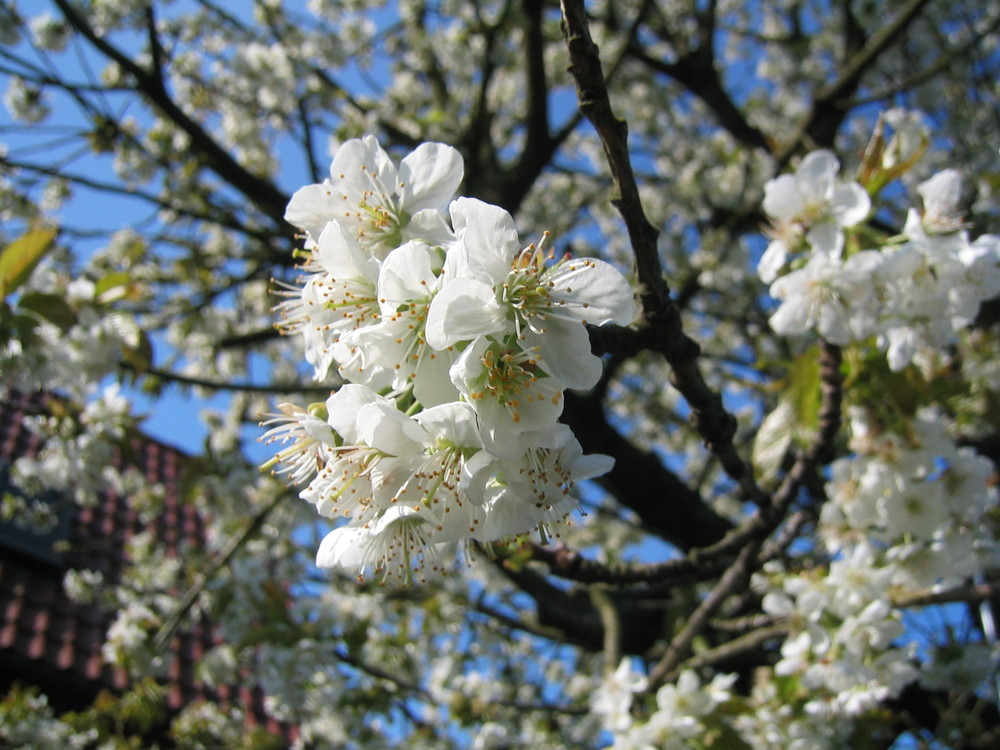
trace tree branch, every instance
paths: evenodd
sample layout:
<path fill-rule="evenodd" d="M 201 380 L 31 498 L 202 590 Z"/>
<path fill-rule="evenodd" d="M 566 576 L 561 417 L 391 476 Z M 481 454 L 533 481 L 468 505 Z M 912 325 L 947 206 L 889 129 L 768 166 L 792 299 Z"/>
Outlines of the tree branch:
<path fill-rule="evenodd" d="M 837 78 L 819 90 L 816 94 L 808 114 L 793 138 L 776 156 L 778 172 L 782 170 L 793 156 L 804 146 L 829 147 L 848 110 L 848 101 L 859 86 L 864 73 L 917 17 L 930 0 L 909 0 L 892 21 L 873 34 L 862 48 L 847 61 Z"/>
<path fill-rule="evenodd" d="M 671 366 L 671 382 L 685 398 L 692 410 L 691 422 L 712 452 L 718 457 L 725 472 L 739 484 L 743 496 L 761 505 L 767 502 L 765 495 L 756 484 L 748 465 L 737 453 L 733 441 L 736 430 L 736 420 L 724 407 L 720 396 L 709 388 L 698 367 L 699 345 L 683 331 L 678 307 L 670 298 L 669 288 L 663 276 L 658 253 L 658 230 L 651 225 L 643 210 L 627 144 L 627 124 L 613 115 L 597 48 L 590 35 L 588 22 L 581 0 L 563 0 L 562 6 L 565 35 L 571 58 L 571 71 L 576 81 L 580 109 L 598 132 L 615 183 L 617 195 L 613 200 L 625 223 L 635 256 L 643 314 L 649 329 L 650 347 L 664 356 Z"/>
<path fill-rule="evenodd" d="M 189 136 L 191 151 L 198 155 L 200 162 L 245 196 L 273 221 L 276 227 L 285 228 L 284 213 L 288 198 L 269 181 L 252 174 L 241 165 L 197 122 L 181 109 L 169 95 L 162 79 L 154 72 L 146 71 L 127 55 L 100 36 L 67 0 L 54 0 L 67 21 L 76 30 L 98 51 L 114 62 L 135 79 L 138 91 L 168 119 Z"/>

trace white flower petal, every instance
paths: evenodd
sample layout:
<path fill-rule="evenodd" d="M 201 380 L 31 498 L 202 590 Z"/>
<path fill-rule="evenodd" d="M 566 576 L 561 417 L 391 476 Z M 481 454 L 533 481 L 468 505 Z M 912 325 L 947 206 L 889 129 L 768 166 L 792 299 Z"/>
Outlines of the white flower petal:
<path fill-rule="evenodd" d="M 774 240 L 769 243 L 758 264 L 758 276 L 764 283 L 769 284 L 775 280 L 788 259 L 788 249 L 786 243 L 780 240 Z"/>
<path fill-rule="evenodd" d="M 492 287 L 478 280 L 465 278 L 447 281 L 431 303 L 428 313 L 426 327 L 426 341 L 433 349 L 442 350 L 460 341 L 473 339 L 479 336 L 500 332 L 507 326 L 506 311 L 497 301 Z"/>
<path fill-rule="evenodd" d="M 842 227 L 849 227 L 859 223 L 867 217 L 871 209 L 871 200 L 866 190 L 859 184 L 855 182 L 838 183 L 833 190 L 831 202 L 831 211 Z"/>
<path fill-rule="evenodd" d="M 512 216 L 502 208 L 475 199 L 462 197 L 455 200 L 450 207 L 453 227 L 457 236 L 467 249 L 469 267 L 476 278 L 491 284 L 499 283 L 507 276 L 512 260 L 520 248 L 516 227 Z"/>
<path fill-rule="evenodd" d="M 455 445 L 464 448 L 481 448 L 482 444 L 479 435 L 478 423 L 474 410 L 468 404 L 459 402 L 451 402 L 426 409 L 415 415 L 414 419 L 431 435 L 447 439 Z"/>
<path fill-rule="evenodd" d="M 613 468 L 615 461 L 613 457 L 603 454 L 586 454 L 578 457 L 572 464 L 573 475 L 575 480 L 583 480 L 601 476 L 609 472 Z"/>
<path fill-rule="evenodd" d="M 795 176 L 786 174 L 769 181 L 765 185 L 765 194 L 763 202 L 763 209 L 767 215 L 780 221 L 791 221 L 802 213 L 805 205 L 796 180 Z"/>
<path fill-rule="evenodd" d="M 797 186 L 806 204 L 816 203 L 823 204 L 828 202 L 833 191 L 835 179 L 840 167 L 839 161 L 833 153 L 827 150 L 819 150 L 807 154 L 802 160 L 796 170 L 795 175 Z"/>
<path fill-rule="evenodd" d="M 586 329 L 581 323 L 555 321 L 541 334 L 531 331 L 526 332 L 526 346 L 538 346 L 543 352 L 544 360 L 550 374 L 570 389 L 585 390 L 593 387 L 600 378 L 603 367 L 601 360 L 591 352 L 589 337 Z"/>
<path fill-rule="evenodd" d="M 358 412 L 357 419 L 359 439 L 365 444 L 393 456 L 405 456 L 420 450 L 422 445 L 427 439 L 426 433 L 418 424 L 397 409 L 393 402 L 386 400 L 379 400 L 363 405 Z"/>
<path fill-rule="evenodd" d="M 464 176 L 464 164 L 460 153 L 452 147 L 441 143 L 423 143 L 402 160 L 398 173 L 398 179 L 401 184 L 400 191 L 403 208 L 411 215 L 424 209 L 444 209 L 458 188 Z"/>
<path fill-rule="evenodd" d="M 425 209 L 415 213 L 410 217 L 410 221 L 402 228 L 402 235 L 404 240 L 420 240 L 432 246 L 444 246 L 453 242 L 455 238 L 442 213 L 435 209 Z"/>
<path fill-rule="evenodd" d="M 811 322 L 808 313 L 808 303 L 802 296 L 795 296 L 783 302 L 769 320 L 769 324 L 774 331 L 782 335 L 798 335 L 806 332 Z M 771 296 L 776 296 L 772 288 Z"/>
<path fill-rule="evenodd" d="M 371 280 L 373 287 L 379 272 L 379 261 L 364 252 L 351 234 L 337 221 L 331 220 L 325 226 L 318 238 L 316 255 L 323 270 L 338 280 L 362 278 Z"/>
<path fill-rule="evenodd" d="M 437 285 L 437 278 L 432 267 L 431 249 L 421 242 L 408 242 L 390 253 L 383 263 L 378 283 L 378 295 L 383 307 L 383 313 L 394 311 L 398 305 L 417 300 L 424 300 L 433 293 Z"/>
<path fill-rule="evenodd" d="M 840 227 L 832 221 L 825 221 L 817 224 L 810 229 L 806 236 L 807 241 L 814 251 L 825 254 L 832 260 L 836 260 L 840 258 L 844 244 L 844 236 Z"/>
<path fill-rule="evenodd" d="M 334 195 L 332 187 L 329 183 L 309 185 L 299 188 L 292 196 L 286 208 L 284 219 L 294 226 L 307 232 L 314 239 L 319 237 L 327 223 L 336 216 L 341 203 L 340 197 Z"/>
<path fill-rule="evenodd" d="M 316 565 L 320 568 L 331 568 L 338 567 L 359 569 L 363 566 L 366 540 L 372 536 L 369 530 L 361 526 L 352 526 L 348 525 L 337 528 L 328 533 L 321 542 L 316 555 Z"/>
<path fill-rule="evenodd" d="M 550 279 L 554 286 L 550 293 L 553 300 L 560 307 L 560 311 L 571 314 L 582 322 L 594 325 L 601 325 L 611 322 L 622 326 L 631 323 L 635 314 L 635 306 L 631 288 L 624 276 L 613 266 L 601 260 L 585 258 L 577 258 L 563 263 Z"/>
<path fill-rule="evenodd" d="M 394 191 L 397 181 L 397 171 L 388 155 L 381 147 L 374 136 L 370 135 L 360 139 L 351 139 L 343 143 L 337 150 L 330 168 L 331 179 L 344 188 L 351 198 L 350 205 L 356 206 L 358 202 L 354 197 L 360 198 L 363 192 L 372 188 L 371 178 L 378 178 L 390 194 Z"/>
<path fill-rule="evenodd" d="M 961 175 L 957 170 L 947 169 L 932 176 L 917 187 L 917 192 L 921 196 L 925 215 L 934 217 L 952 215 L 958 208 L 961 196 Z"/>
<path fill-rule="evenodd" d="M 344 384 L 325 401 L 328 415 L 327 421 L 337 434 L 341 436 L 346 443 L 354 443 L 358 441 L 357 422 L 358 412 L 363 406 L 380 400 L 384 398 L 365 385 L 351 384 Z"/>

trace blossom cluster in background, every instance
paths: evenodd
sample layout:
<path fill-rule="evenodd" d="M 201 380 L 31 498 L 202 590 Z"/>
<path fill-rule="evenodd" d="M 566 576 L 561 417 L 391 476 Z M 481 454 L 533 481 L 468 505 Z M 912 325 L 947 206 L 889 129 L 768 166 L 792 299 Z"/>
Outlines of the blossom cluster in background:
<path fill-rule="evenodd" d="M 544 234 L 537 244 L 522 245 L 510 213 L 496 206 L 455 194 L 463 178 L 463 162 L 456 149 L 437 143 L 423 143 L 396 166 L 372 136 L 345 142 L 336 153 L 328 181 L 300 188 L 289 202 L 286 218 L 306 234 L 302 286 L 285 289 L 279 328 L 304 336 L 306 357 L 321 383 L 336 372 L 344 382 L 326 402 L 305 407 L 286 403 L 267 423 L 266 439 L 283 445 L 274 460 L 323 516 L 348 518 L 321 542 L 316 564 L 407 581 L 443 571 L 451 545 L 465 540 L 492 541 L 562 519 L 573 509 L 573 483 L 607 472 L 611 458 L 585 454 L 567 426 L 559 424 L 564 390 L 594 387 L 601 374 L 601 360 L 591 353 L 586 325 L 628 324 L 635 307 L 628 281 L 613 267 L 599 259 L 555 257 Z"/>
<path fill-rule="evenodd" d="M 897 372 L 913 362 L 920 352 L 954 344 L 959 331 L 973 320 L 982 302 L 1000 294 L 1000 237 L 986 233 L 972 242 L 961 218 L 961 176 L 955 169 L 940 172 L 918 186 L 922 206 L 910 209 L 901 235 L 880 240 L 880 246 L 871 250 L 860 235 L 852 236 L 854 247 L 845 242 L 845 231 L 867 219 L 872 207 L 868 193 L 860 183 L 838 179 L 839 162 L 830 151 L 816 151 L 803 158 L 794 175 L 782 175 L 766 184 L 763 208 L 772 221 L 772 239 L 757 268 L 762 281 L 770 284 L 770 295 L 782 303 L 769 320 L 773 329 L 779 334 L 798 335 L 812 330 L 831 343 L 842 345 L 875 337 L 879 348 L 886 352 L 890 368 Z"/>

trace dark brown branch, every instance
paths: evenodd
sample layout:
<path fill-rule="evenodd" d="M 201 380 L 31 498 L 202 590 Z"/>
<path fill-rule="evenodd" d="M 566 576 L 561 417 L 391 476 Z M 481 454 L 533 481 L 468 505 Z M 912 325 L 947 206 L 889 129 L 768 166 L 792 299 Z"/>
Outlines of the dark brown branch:
<path fill-rule="evenodd" d="M 613 200 L 625 223 L 634 253 L 644 320 L 650 331 L 650 347 L 664 356 L 671 366 L 671 382 L 685 398 L 692 410 L 691 422 L 709 448 L 718 458 L 725 472 L 739 483 L 743 496 L 761 505 L 768 503 L 764 494 L 757 486 L 748 465 L 738 454 L 733 443 L 736 427 L 735 418 L 724 408 L 720 395 L 709 388 L 698 367 L 699 345 L 682 330 L 679 308 L 670 298 L 669 288 L 663 276 L 658 253 L 658 230 L 650 224 L 643 210 L 627 144 L 627 124 L 616 117 L 611 107 L 597 48 L 590 35 L 588 22 L 581 0 L 562 0 L 564 32 L 571 57 L 571 72 L 576 82 L 581 111 L 594 126 L 600 137 L 618 193 Z"/>
<path fill-rule="evenodd" d="M 571 58 L 570 70 L 576 82 L 578 98 L 583 115 L 594 125 L 600 137 L 614 181 L 617 195 L 613 201 L 623 218 L 634 250 L 644 311 L 661 309 L 669 302 L 669 289 L 663 277 L 657 250 L 658 230 L 650 224 L 643 211 L 627 145 L 627 124 L 614 115 L 610 103 L 598 50 L 590 35 L 589 26 L 581 0 L 564 0 L 561 4 L 565 35 Z"/>
<path fill-rule="evenodd" d="M 1000 582 L 988 582 L 977 584 L 970 584 L 940 591 L 913 592 L 894 597 L 893 604 L 899 608 L 922 607 L 960 602 L 974 604 L 1000 597 Z"/>
<path fill-rule="evenodd" d="M 698 493 L 690 488 L 675 474 L 667 469 L 656 454 L 635 445 L 624 437 L 607 421 L 602 400 L 593 394 L 566 393 L 565 397 L 566 407 L 561 418 L 573 431 L 585 452 L 606 454 L 616 459 L 613 469 L 595 481 L 612 494 L 619 503 L 637 513 L 644 528 L 684 550 L 711 545 L 723 538 L 731 528 L 730 522 L 712 510 Z"/>
<path fill-rule="evenodd" d="M 913 70 L 910 75 L 888 87 L 869 93 L 862 98 L 854 98 L 847 104 L 851 109 L 868 104 L 889 100 L 917 87 L 935 78 L 959 60 L 970 56 L 984 40 L 993 35 L 1000 29 L 1000 14 L 979 31 L 974 32 L 968 42 L 961 45 L 943 50 L 931 65 L 922 64 L 918 70 Z"/>
<path fill-rule="evenodd" d="M 755 568 L 756 557 L 763 540 L 755 537 L 743 547 L 733 564 L 729 567 L 709 593 L 699 604 L 689 617 L 680 631 L 670 642 L 660 660 L 649 673 L 649 690 L 654 690 L 666 680 L 688 654 L 695 639 L 706 627 L 711 617 L 729 596 L 746 586 Z"/>
<path fill-rule="evenodd" d="M 148 3 L 144 10 L 146 18 L 147 33 L 149 44 L 151 59 L 151 74 L 158 82 L 158 84 L 161 88 L 165 86 L 163 74 L 164 58 L 164 51 L 160 41 L 156 23 L 155 11 L 152 3 Z"/>
<path fill-rule="evenodd" d="M 755 654 L 767 643 L 786 636 L 789 631 L 789 625 L 782 623 L 777 623 L 755 630 L 733 639 L 719 646 L 700 652 L 685 662 L 683 669 L 697 669 L 714 666 L 740 658 Z M 673 682 L 679 677 L 682 670 L 678 669 L 666 675 L 660 684 Z"/>
<path fill-rule="evenodd" d="M 693 550 L 688 556 L 654 564 L 633 564 L 629 563 L 605 564 L 583 557 L 580 553 L 564 546 L 550 547 L 532 544 L 532 559 L 546 564 L 551 573 L 565 579 L 583 583 L 604 583 L 616 585 L 683 583 L 710 579 L 724 570 L 729 561 L 704 554 L 703 550 Z"/>
<path fill-rule="evenodd" d="M 493 114 L 490 110 L 488 92 L 496 67 L 493 57 L 498 32 L 510 11 L 509 1 L 493 26 L 484 26 L 482 34 L 484 46 L 481 65 L 478 72 L 479 86 L 475 101 L 472 106 L 468 125 L 456 145 L 462 151 L 466 161 L 465 182 L 465 191 L 468 195 L 499 205 L 513 213 L 511 206 L 507 204 L 503 191 L 498 160 L 492 137 L 491 126 Z"/>
<path fill-rule="evenodd" d="M 535 601 L 538 621 L 541 627 L 561 633 L 563 640 L 594 652 L 602 651 L 605 646 L 605 629 L 600 612 L 592 601 L 587 588 L 579 586 L 567 591 L 553 585 L 543 576 L 527 568 L 510 567 L 500 559 L 493 564 L 517 587 Z M 642 655 L 666 636 L 665 621 L 671 598 L 662 591 L 628 590 L 608 589 L 607 593 L 615 610 L 622 635 L 621 651 L 625 654 Z"/>

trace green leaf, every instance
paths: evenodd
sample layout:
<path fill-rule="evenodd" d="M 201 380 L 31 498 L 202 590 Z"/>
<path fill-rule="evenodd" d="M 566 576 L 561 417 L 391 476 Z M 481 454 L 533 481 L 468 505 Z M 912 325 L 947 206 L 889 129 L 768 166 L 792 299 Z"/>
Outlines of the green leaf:
<path fill-rule="evenodd" d="M 41 260 L 53 247 L 57 231 L 49 228 L 29 231 L 0 251 L 0 299 L 4 299 L 24 283 Z"/>
<path fill-rule="evenodd" d="M 771 413 L 766 416 L 759 426 L 752 450 L 751 461 L 761 479 L 775 476 L 791 443 L 795 422 L 794 410 L 788 399 L 782 399 Z"/>
<path fill-rule="evenodd" d="M 776 475 L 787 451 L 793 443 L 807 441 L 818 426 L 820 405 L 819 354 L 817 347 L 813 346 L 794 359 L 783 382 L 778 384 L 782 394 L 773 411 L 763 419 L 757 433 L 750 459 L 761 477 L 770 477 Z"/>
<path fill-rule="evenodd" d="M 99 303 L 106 304 L 128 297 L 132 294 L 132 280 L 130 274 L 120 271 L 110 273 L 99 279 L 95 285 L 95 298 Z"/>
<path fill-rule="evenodd" d="M 813 346 L 794 359 L 788 374 L 788 379 L 785 395 L 790 401 L 795 416 L 800 426 L 810 431 L 814 430 L 818 427 L 820 405 L 821 405 L 819 356 L 818 346 Z"/>
<path fill-rule="evenodd" d="M 145 373 L 152 365 L 153 357 L 153 351 L 151 342 L 145 332 L 140 330 L 138 333 L 138 339 L 134 345 L 127 345 L 122 347 L 122 354 L 123 360 L 133 367 L 137 374 Z"/>
<path fill-rule="evenodd" d="M 65 332 L 77 323 L 77 317 L 75 312 L 63 296 L 54 294 L 36 293 L 23 294 L 18 303 L 19 309 L 31 312 L 55 325 Z"/>

